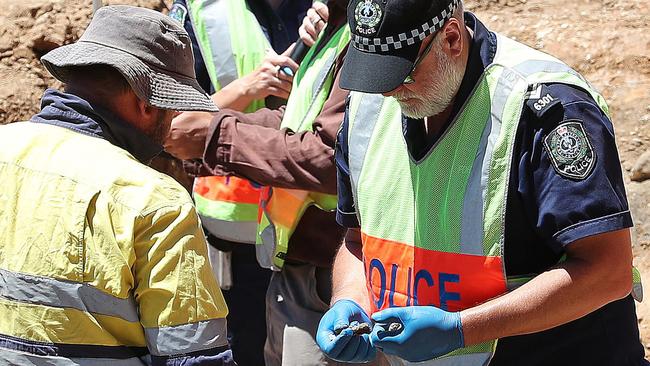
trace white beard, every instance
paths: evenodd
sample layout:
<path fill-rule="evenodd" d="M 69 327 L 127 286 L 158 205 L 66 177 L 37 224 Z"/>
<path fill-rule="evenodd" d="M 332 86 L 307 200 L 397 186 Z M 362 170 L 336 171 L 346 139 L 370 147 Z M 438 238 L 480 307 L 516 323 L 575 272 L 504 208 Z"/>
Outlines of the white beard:
<path fill-rule="evenodd" d="M 402 92 L 393 95 L 401 106 L 403 115 L 411 118 L 420 119 L 431 116 L 435 116 L 439 114 L 447 108 L 457 93 L 464 75 L 464 70 L 461 70 L 453 64 L 447 55 L 442 52 L 440 45 L 436 44 L 430 52 L 439 57 L 436 68 L 428 69 L 421 82 L 423 83 L 423 92 L 416 95 L 404 88 Z"/>

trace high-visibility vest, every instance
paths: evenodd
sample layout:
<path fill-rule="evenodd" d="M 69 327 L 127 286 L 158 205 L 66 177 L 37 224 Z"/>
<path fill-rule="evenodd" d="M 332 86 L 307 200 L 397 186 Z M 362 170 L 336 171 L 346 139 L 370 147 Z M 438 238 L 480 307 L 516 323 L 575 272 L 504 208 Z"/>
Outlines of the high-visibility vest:
<path fill-rule="evenodd" d="M 262 193 L 260 201 L 261 213 L 259 218 L 257 255 L 258 261 L 262 266 L 276 270 L 280 270 L 284 263 L 290 237 L 308 206 L 314 205 L 324 210 L 334 210 L 336 206 L 336 196 L 321 193 L 302 190 L 271 187 L 265 187 Z M 340 28 L 321 50 L 317 52 L 318 44 L 311 48 L 297 71 L 282 123 L 280 128 L 287 128 L 297 133 L 311 129 L 314 121 L 321 111 L 330 93 L 334 79 L 334 68 L 336 60 L 348 43 L 350 38 L 349 29 L 347 25 Z"/>
<path fill-rule="evenodd" d="M 253 71 L 260 66 L 270 45 L 255 16 L 247 7 L 245 0 L 189 0 L 187 4 L 194 31 L 212 84 L 218 90 L 235 80 Z M 245 179 L 234 177 L 212 176 L 195 179 L 194 198 L 204 226 L 215 236 L 227 240 L 244 243 L 255 243 L 260 188 Z M 255 100 L 244 111 L 252 112 L 264 107 L 264 100 Z"/>
<path fill-rule="evenodd" d="M 0 365 L 88 365 L 109 364 L 115 366 L 145 365 L 143 355 L 172 356 L 227 346 L 226 319 L 228 309 L 209 265 L 205 238 L 191 198 L 175 180 L 138 162 L 129 152 L 104 140 L 47 123 L 19 122 L 0 126 L 0 238 Z"/>
<path fill-rule="evenodd" d="M 562 83 L 578 87 L 588 92 L 607 115 L 608 109 L 602 96 L 580 75 L 559 60 L 497 34 L 497 53 L 492 64 L 486 67 L 474 91 L 459 114 L 427 156 L 418 161 L 410 157 L 402 132 L 402 115 L 399 103 L 393 98 L 352 92 L 349 108 L 349 166 L 355 206 L 362 232 L 364 266 L 373 312 L 389 307 L 417 305 L 431 305 L 450 311 L 458 311 L 478 305 L 526 282 L 530 278 L 510 277 L 505 273 L 504 252 L 505 216 L 509 180 L 517 129 L 525 102 L 541 83 Z M 496 340 L 458 350 L 422 365 L 488 365 L 496 346 Z"/>

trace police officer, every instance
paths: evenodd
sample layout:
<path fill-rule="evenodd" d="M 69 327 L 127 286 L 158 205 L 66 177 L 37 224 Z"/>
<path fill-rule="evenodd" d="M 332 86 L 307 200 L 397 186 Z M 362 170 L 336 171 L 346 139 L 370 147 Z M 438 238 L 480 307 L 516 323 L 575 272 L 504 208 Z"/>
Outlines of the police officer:
<path fill-rule="evenodd" d="M 338 222 L 349 229 L 334 266 L 332 307 L 321 319 L 317 342 L 332 359 L 362 361 L 372 359 L 380 349 L 394 366 L 423 361 L 423 365 L 644 365 L 633 299 L 641 296 L 638 272 L 631 267 L 630 218 L 612 126 L 605 100 L 582 76 L 557 59 L 488 30 L 472 13 L 463 13 L 461 0 L 354 0 L 347 10 L 353 38 L 341 73 L 341 87 L 353 90 L 338 141 L 339 195 Z M 373 324 L 372 333 L 359 335 L 350 326 L 353 322 Z"/>

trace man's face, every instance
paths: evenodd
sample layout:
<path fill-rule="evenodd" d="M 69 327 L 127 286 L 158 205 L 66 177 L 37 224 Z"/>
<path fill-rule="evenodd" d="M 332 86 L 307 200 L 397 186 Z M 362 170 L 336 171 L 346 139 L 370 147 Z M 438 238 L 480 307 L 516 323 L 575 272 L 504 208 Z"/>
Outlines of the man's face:
<path fill-rule="evenodd" d="M 460 86 L 464 73 L 464 69 L 460 63 L 453 59 L 444 49 L 442 36 L 439 32 L 433 39 L 425 40 L 420 48 L 420 57 L 423 58 L 411 74 L 414 82 L 410 84 L 403 84 L 394 90 L 383 95 L 395 97 L 401 107 L 403 114 L 412 118 L 422 118 L 437 115 L 446 109 L 452 102 Z M 427 54 L 423 54 L 428 44 L 427 42 L 433 42 L 431 49 Z"/>

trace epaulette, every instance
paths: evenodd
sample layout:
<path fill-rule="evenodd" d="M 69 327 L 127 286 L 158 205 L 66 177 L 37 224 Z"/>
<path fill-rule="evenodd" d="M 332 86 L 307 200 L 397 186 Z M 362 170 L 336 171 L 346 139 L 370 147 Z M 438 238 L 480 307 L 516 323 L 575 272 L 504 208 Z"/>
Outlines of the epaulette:
<path fill-rule="evenodd" d="M 531 91 L 529 92 L 527 97 L 526 104 L 531 111 L 538 117 L 536 118 L 541 118 L 545 113 L 554 108 L 558 106 L 561 106 L 561 102 L 559 98 L 555 97 L 549 89 L 547 85 L 543 84 L 539 84 L 531 87 Z"/>

